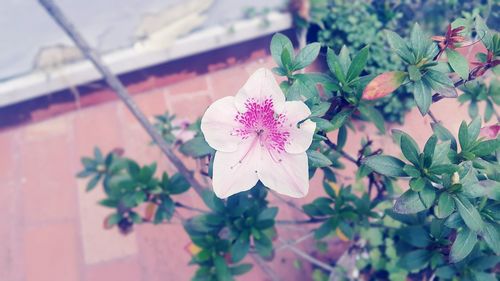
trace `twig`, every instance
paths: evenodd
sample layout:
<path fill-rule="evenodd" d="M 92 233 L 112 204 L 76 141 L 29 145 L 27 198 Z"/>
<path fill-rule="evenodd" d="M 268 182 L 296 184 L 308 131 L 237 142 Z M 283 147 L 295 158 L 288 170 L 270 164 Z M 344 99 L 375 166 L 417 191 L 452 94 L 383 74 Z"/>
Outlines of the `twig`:
<path fill-rule="evenodd" d="M 276 224 L 283 224 L 281 225 L 290 224 L 311 224 L 323 222 L 327 219 L 318 219 L 312 218 L 308 220 L 276 220 Z"/>
<path fill-rule="evenodd" d="M 315 258 L 299 249 L 294 246 L 295 245 L 288 244 L 288 248 L 293 252 L 299 256 L 315 265 L 324 269 L 331 272 L 332 271 L 335 269 L 331 266 Z M 287 244 L 285 243 L 287 242 L 282 239 L 280 239 L 281 242 Z"/>
<path fill-rule="evenodd" d="M 66 33 L 79 49 L 86 58 L 91 61 L 94 66 L 103 77 L 106 82 L 114 91 L 117 95 L 124 103 L 154 141 L 177 169 L 179 173 L 183 175 L 197 193 L 201 194 L 204 187 L 196 180 L 192 174 L 178 157 L 174 153 L 165 141 L 149 122 L 148 120 L 132 99 L 124 85 L 121 82 L 102 61 L 98 53 L 90 47 L 74 26 L 55 3 L 51 0 L 39 0 L 39 3 L 44 7 L 47 12 Z"/>
<path fill-rule="evenodd" d="M 189 210 L 198 212 L 203 213 L 209 213 L 205 210 L 204 210 L 194 207 L 189 206 L 184 204 L 180 202 L 175 202 L 175 206 Z"/>
<path fill-rule="evenodd" d="M 286 249 L 291 245 L 296 245 L 314 236 L 314 232 L 309 232 L 309 233 L 299 238 L 292 241 L 286 242 L 281 245 L 274 250 L 277 252 Z"/>
<path fill-rule="evenodd" d="M 346 159 L 358 166 L 360 166 L 360 165 L 356 159 L 342 150 L 337 147 L 337 145 L 332 142 L 325 135 L 326 139 L 324 142 L 332 149 L 336 151 L 340 154 Z"/>
<path fill-rule="evenodd" d="M 431 118 L 433 122 L 437 124 L 437 123 L 441 123 L 440 122 L 435 116 L 431 110 L 429 110 L 428 113 L 429 117 Z"/>
<path fill-rule="evenodd" d="M 272 281 L 279 281 L 281 280 L 271 268 L 266 263 L 261 257 L 254 253 L 251 253 L 250 256 L 261 269 L 263 272 L 270 277 Z"/>

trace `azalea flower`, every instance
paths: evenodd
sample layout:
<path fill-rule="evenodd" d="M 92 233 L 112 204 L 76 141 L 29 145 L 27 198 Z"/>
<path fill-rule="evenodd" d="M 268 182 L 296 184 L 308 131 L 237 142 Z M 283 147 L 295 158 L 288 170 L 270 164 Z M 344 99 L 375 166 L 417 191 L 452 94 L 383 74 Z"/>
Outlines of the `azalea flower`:
<path fill-rule="evenodd" d="M 483 137 L 487 139 L 495 139 L 498 135 L 500 132 L 500 123 L 497 124 L 488 126 L 487 126 L 480 129 L 480 136 Z"/>
<path fill-rule="evenodd" d="M 260 180 L 264 185 L 278 193 L 298 198 L 306 195 L 309 187 L 307 150 L 311 144 L 316 124 L 309 120 L 305 120 L 311 113 L 309 108 L 301 101 L 285 101 L 285 97 L 274 78 L 272 72 L 266 69 L 258 69 L 248 80 L 235 96 L 230 96 L 219 99 L 209 106 L 201 121 L 201 129 L 208 144 L 216 150 L 213 168 L 213 186 L 215 194 L 220 198 L 226 198 L 234 194 L 251 189 Z"/>

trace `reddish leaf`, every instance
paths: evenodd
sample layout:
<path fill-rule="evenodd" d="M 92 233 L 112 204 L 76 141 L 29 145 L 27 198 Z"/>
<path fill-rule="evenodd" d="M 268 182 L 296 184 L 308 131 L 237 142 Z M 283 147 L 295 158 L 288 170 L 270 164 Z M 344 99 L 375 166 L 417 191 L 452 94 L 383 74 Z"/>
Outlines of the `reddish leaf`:
<path fill-rule="evenodd" d="M 406 73 L 399 71 L 394 71 L 392 72 L 386 72 L 381 74 L 376 77 L 368 84 L 363 92 L 363 99 L 370 100 L 381 98 L 388 95 L 394 91 L 401 86 L 406 77 Z"/>

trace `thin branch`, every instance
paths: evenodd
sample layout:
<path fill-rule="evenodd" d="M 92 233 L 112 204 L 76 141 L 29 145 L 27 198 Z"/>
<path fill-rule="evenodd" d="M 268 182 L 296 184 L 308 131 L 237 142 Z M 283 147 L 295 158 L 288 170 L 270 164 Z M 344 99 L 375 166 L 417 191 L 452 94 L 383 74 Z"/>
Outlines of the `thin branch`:
<path fill-rule="evenodd" d="M 66 33 L 79 49 L 86 58 L 91 61 L 94 66 L 103 77 L 106 82 L 114 91 L 117 95 L 125 104 L 130 111 L 144 128 L 153 140 L 177 169 L 179 173 L 183 175 L 197 193 L 201 194 L 204 187 L 196 180 L 192 174 L 178 157 L 174 153 L 165 141 L 149 122 L 145 116 L 134 102 L 125 87 L 121 82 L 102 61 L 98 53 L 92 49 L 70 21 L 63 13 L 53 0 L 38 0 L 41 5 L 54 20 Z"/>
<path fill-rule="evenodd" d="M 281 280 L 268 264 L 258 255 L 254 253 L 251 253 L 250 256 L 261 269 L 272 281 L 279 281 Z"/>
<path fill-rule="evenodd" d="M 294 245 L 289 244 L 287 245 L 290 250 L 299 256 L 315 265 L 324 269 L 331 272 L 332 271 L 335 269 L 331 266 L 315 258 L 299 249 L 294 246 Z M 281 242 L 286 244 L 286 240 L 285 242 L 283 239 L 280 239 Z"/>
<path fill-rule="evenodd" d="M 433 122 L 437 124 L 437 123 L 441 123 L 440 122 L 435 116 L 431 110 L 429 110 L 428 113 L 429 117 L 431 118 Z"/>
<path fill-rule="evenodd" d="M 327 219 L 320 219 L 310 218 L 312 219 L 304 220 L 276 220 L 276 224 L 286 225 L 287 224 L 311 224 L 323 222 Z"/>
<path fill-rule="evenodd" d="M 330 148 L 338 152 L 342 156 L 346 159 L 358 166 L 360 166 L 360 165 L 356 159 L 342 150 L 338 148 L 338 146 L 332 142 L 325 135 L 326 139 L 324 141 Z"/>
<path fill-rule="evenodd" d="M 204 210 L 194 207 L 189 206 L 184 204 L 180 202 L 175 202 L 175 206 L 177 207 L 184 208 L 184 209 L 198 212 L 203 213 L 209 213 L 205 210 Z"/>
<path fill-rule="evenodd" d="M 278 252 L 286 249 L 291 245 L 296 245 L 314 236 L 314 232 L 309 232 L 309 233 L 297 239 L 283 243 L 278 247 L 275 248 L 275 251 Z"/>

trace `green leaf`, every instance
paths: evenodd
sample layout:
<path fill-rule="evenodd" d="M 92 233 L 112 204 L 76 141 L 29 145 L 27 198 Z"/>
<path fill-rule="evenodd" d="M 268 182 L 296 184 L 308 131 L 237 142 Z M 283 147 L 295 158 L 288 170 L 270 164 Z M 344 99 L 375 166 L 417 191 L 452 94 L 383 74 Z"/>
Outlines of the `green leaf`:
<path fill-rule="evenodd" d="M 410 65 L 408 68 L 408 72 L 410 80 L 416 82 L 416 81 L 420 81 L 422 76 L 421 72 L 420 72 L 419 68 L 414 65 Z"/>
<path fill-rule="evenodd" d="M 281 61 L 285 70 L 290 71 L 292 71 L 293 67 L 293 61 L 292 54 L 294 54 L 290 52 L 286 49 L 283 49 L 282 53 L 281 54 Z"/>
<path fill-rule="evenodd" d="M 418 108 L 422 115 L 426 115 L 428 111 L 432 102 L 432 94 L 431 89 L 425 82 L 421 80 L 413 83 L 413 90 L 414 98 Z"/>
<path fill-rule="evenodd" d="M 469 67 L 467 59 L 453 49 L 447 48 L 446 51 L 448 62 L 453 70 L 457 73 L 458 73 L 461 78 L 465 80 L 468 80 L 469 76 Z"/>
<path fill-rule="evenodd" d="M 462 150 L 463 151 L 467 149 L 468 143 L 468 129 L 467 124 L 463 121 L 460 126 L 458 135 L 460 146 Z"/>
<path fill-rule="evenodd" d="M 347 75 L 346 80 L 348 83 L 359 76 L 363 70 L 366 65 L 367 59 L 368 61 L 369 50 L 368 46 L 366 46 L 358 52 L 352 61 L 347 72 Z"/>
<path fill-rule="evenodd" d="M 168 186 L 166 188 L 169 192 L 171 194 L 180 194 L 188 190 L 190 186 L 189 182 L 185 179 L 183 175 L 176 173 L 175 175 L 170 178 Z"/>
<path fill-rule="evenodd" d="M 218 255 L 216 255 L 214 259 L 215 271 L 217 278 L 218 281 L 234 281 L 234 280 L 228 267 L 226 262 L 222 256 Z"/>
<path fill-rule="evenodd" d="M 92 190 L 96 187 L 102 176 L 102 174 L 96 174 L 88 183 L 86 189 L 87 193 L 88 192 Z"/>
<path fill-rule="evenodd" d="M 321 46 L 321 44 L 316 42 L 317 43 L 312 43 L 305 46 L 299 53 L 295 59 L 295 64 L 293 68 L 294 71 L 299 70 L 308 66 L 316 59 L 319 53 Z"/>
<path fill-rule="evenodd" d="M 278 207 L 271 207 L 265 209 L 259 214 L 257 219 L 260 221 L 267 220 L 273 220 L 276 216 L 278 212 Z"/>
<path fill-rule="evenodd" d="M 456 205 L 460 215 L 465 223 L 471 230 L 475 231 L 479 231 L 484 227 L 484 223 L 477 209 L 472 205 L 468 199 L 460 195 L 454 197 Z"/>
<path fill-rule="evenodd" d="M 460 261 L 467 257 L 473 249 L 477 242 L 477 234 L 474 232 L 466 228 L 459 231 L 450 251 L 451 262 L 455 263 Z"/>
<path fill-rule="evenodd" d="M 322 223 L 321 226 L 314 231 L 314 238 L 318 240 L 323 238 L 330 234 L 337 226 L 337 224 L 333 218 L 331 218 Z"/>
<path fill-rule="evenodd" d="M 428 182 L 429 184 L 426 185 L 423 190 L 419 192 L 419 196 L 423 204 L 426 208 L 427 209 L 431 207 L 434 203 L 436 195 L 436 191 L 434 187 Z"/>
<path fill-rule="evenodd" d="M 431 123 L 431 126 L 434 132 L 438 138 L 439 139 L 442 141 L 450 141 L 450 146 L 451 148 L 456 150 L 457 148 L 457 144 L 455 139 L 453 135 L 451 132 L 440 124 L 438 123 Z"/>
<path fill-rule="evenodd" d="M 396 201 L 394 206 L 394 210 L 396 213 L 405 214 L 413 214 L 427 209 L 425 205 L 422 202 L 420 198 L 419 193 L 412 190 L 408 190 L 402 194 Z"/>
<path fill-rule="evenodd" d="M 346 78 L 345 74 L 342 69 L 342 67 L 337 56 L 333 50 L 329 48 L 327 50 L 327 63 L 330 70 L 339 81 L 344 85 L 346 84 Z"/>
<path fill-rule="evenodd" d="M 407 176 L 403 169 L 405 165 L 404 162 L 392 156 L 382 155 L 372 156 L 367 158 L 365 164 L 369 167 L 374 171 L 380 174 L 388 176 L 397 177 L 403 177 Z"/>
<path fill-rule="evenodd" d="M 483 231 L 481 233 L 482 236 L 487 245 L 494 251 L 496 255 L 500 255 L 500 235 L 499 228 L 497 224 L 489 223 L 485 223 Z"/>
<path fill-rule="evenodd" d="M 230 252 L 232 259 L 233 262 L 236 263 L 240 262 L 247 254 L 249 250 L 250 246 L 250 242 L 248 234 L 245 234 L 243 231 L 238 238 L 230 248 Z"/>
<path fill-rule="evenodd" d="M 379 131 L 384 134 L 385 132 L 385 121 L 383 116 L 378 110 L 373 107 L 365 105 L 366 104 L 361 104 L 358 108 L 358 109 L 363 116 L 370 121 L 373 122 Z"/>
<path fill-rule="evenodd" d="M 316 123 L 316 127 L 318 131 L 322 131 L 327 133 L 332 131 L 335 129 L 332 123 L 325 119 L 317 117 L 313 117 L 309 119 L 315 123 Z"/>
<path fill-rule="evenodd" d="M 343 73 L 347 73 L 350 65 L 351 65 L 351 61 L 350 57 L 349 50 L 344 44 L 341 49 L 338 58 L 339 56 L 339 62 L 342 68 Z"/>
<path fill-rule="evenodd" d="M 344 146 L 346 144 L 348 131 L 347 132 L 346 126 L 341 126 L 338 131 L 337 142 L 337 147 L 340 149 L 342 149 Z"/>
<path fill-rule="evenodd" d="M 427 250 L 419 249 L 420 250 L 416 250 L 406 253 L 408 254 L 403 255 L 399 261 L 400 264 L 406 269 L 411 271 L 415 270 L 419 270 L 423 268 L 427 265 L 429 260 L 431 256 L 431 252 Z"/>
<path fill-rule="evenodd" d="M 407 226 L 409 227 L 402 228 L 398 233 L 400 238 L 407 243 L 416 247 L 420 248 L 424 248 L 428 246 L 430 244 L 431 240 L 429 234 L 424 228 L 423 226 Z"/>
<path fill-rule="evenodd" d="M 424 178 L 418 177 L 420 178 L 412 178 L 409 183 L 410 186 L 413 191 L 422 191 L 424 188 L 426 184 L 426 180 Z"/>
<path fill-rule="evenodd" d="M 340 112 L 333 117 L 331 121 L 332 127 L 331 129 L 332 131 L 339 128 L 343 126 L 350 116 L 353 111 L 352 109 L 347 108 L 343 108 Z"/>
<path fill-rule="evenodd" d="M 401 134 L 401 149 L 405 158 L 417 167 L 420 167 L 419 158 L 420 151 L 414 140 L 408 135 L 407 134 L 403 134 L 402 136 Z"/>
<path fill-rule="evenodd" d="M 314 167 L 318 168 L 325 167 L 332 165 L 332 163 L 330 159 L 318 151 L 314 150 L 307 150 L 307 154 L 310 167 Z"/>
<path fill-rule="evenodd" d="M 180 150 L 184 155 L 189 156 L 196 158 L 208 155 L 214 152 L 214 149 L 210 147 L 203 137 L 202 136 L 198 136 L 181 145 Z"/>
<path fill-rule="evenodd" d="M 442 192 L 444 193 L 441 193 L 438 199 L 438 203 L 437 207 L 436 212 L 435 211 L 437 217 L 442 219 L 447 217 L 453 213 L 455 209 L 455 203 L 453 199 L 447 192 Z"/>
<path fill-rule="evenodd" d="M 478 115 L 478 117 L 474 118 L 468 126 L 468 142 L 471 143 L 477 139 L 479 135 L 481 127 L 481 119 Z"/>
<path fill-rule="evenodd" d="M 425 35 L 421 29 L 418 23 L 415 23 L 411 31 L 410 37 L 411 47 L 416 57 L 416 62 L 420 62 L 420 61 L 425 55 L 427 51 L 429 40 Z"/>
<path fill-rule="evenodd" d="M 484 44 L 488 50 L 494 51 L 493 37 L 492 33 L 487 26 L 482 18 L 478 15 L 477 15 L 475 19 L 477 35 L 481 40 Z"/>
<path fill-rule="evenodd" d="M 230 271 L 233 276 L 242 275 L 250 271 L 253 267 L 253 265 L 249 263 L 245 263 L 236 266 L 230 267 Z"/>
<path fill-rule="evenodd" d="M 404 39 L 400 37 L 397 33 L 394 32 L 389 30 L 385 30 L 387 40 L 388 40 L 389 44 L 391 47 L 396 53 L 398 55 L 406 62 L 410 64 L 414 63 L 415 62 L 415 58 Z"/>
<path fill-rule="evenodd" d="M 278 65 L 282 67 L 284 66 L 281 60 L 282 53 L 285 49 L 290 53 L 288 54 L 293 54 L 293 47 L 292 43 L 288 37 L 280 33 L 276 33 L 272 38 L 270 48 L 271 54 L 273 58 Z"/>
<path fill-rule="evenodd" d="M 475 154 L 478 157 L 483 157 L 491 154 L 497 150 L 500 146 L 500 139 L 496 139 L 492 140 L 489 140 L 481 142 L 470 151 Z"/>
<path fill-rule="evenodd" d="M 434 156 L 434 152 L 436 147 L 437 141 L 438 140 L 436 135 L 432 135 L 427 141 L 424 147 L 423 154 L 424 152 L 425 161 L 424 166 L 428 167 L 432 162 L 432 160 Z"/>

